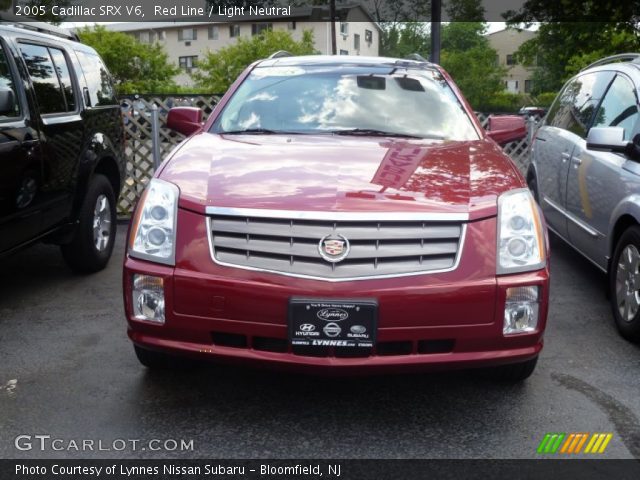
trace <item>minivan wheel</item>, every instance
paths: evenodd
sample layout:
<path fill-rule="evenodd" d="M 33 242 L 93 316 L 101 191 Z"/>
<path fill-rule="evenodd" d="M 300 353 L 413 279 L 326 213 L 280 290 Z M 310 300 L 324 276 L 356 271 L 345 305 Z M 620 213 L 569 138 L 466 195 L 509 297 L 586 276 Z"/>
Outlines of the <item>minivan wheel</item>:
<path fill-rule="evenodd" d="M 640 342 L 640 226 L 632 226 L 623 233 L 616 246 L 612 260 L 609 278 L 610 303 L 616 325 L 621 335 L 629 341 Z"/>
<path fill-rule="evenodd" d="M 518 383 L 527 379 L 534 371 L 537 365 L 538 357 L 523 362 L 505 365 L 488 369 L 486 372 L 489 378 L 495 381 L 503 383 Z"/>
<path fill-rule="evenodd" d="M 96 174 L 91 181 L 80 212 L 79 219 L 74 235 L 70 243 L 61 246 L 62 254 L 66 262 L 72 270 L 81 273 L 91 273 L 104 269 L 111 256 L 115 240 L 116 228 L 116 209 L 115 196 L 111 184 L 104 175 Z"/>

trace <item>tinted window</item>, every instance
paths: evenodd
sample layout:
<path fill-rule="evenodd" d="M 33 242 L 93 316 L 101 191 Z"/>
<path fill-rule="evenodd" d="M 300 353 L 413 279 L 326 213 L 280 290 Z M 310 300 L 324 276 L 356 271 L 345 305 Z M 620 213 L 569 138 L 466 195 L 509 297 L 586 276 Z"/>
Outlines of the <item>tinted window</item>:
<path fill-rule="evenodd" d="M 48 48 L 55 66 L 64 95 L 67 106 L 67 111 L 74 111 L 76 107 L 76 101 L 67 60 L 63 52 L 60 50 L 53 48 Z"/>
<path fill-rule="evenodd" d="M 631 138 L 638 116 L 638 110 L 637 99 L 632 85 L 628 80 L 621 76 L 617 76 L 608 91 L 596 115 L 593 126 L 601 127 L 606 126 L 624 127 L 624 138 L 627 140 Z"/>
<path fill-rule="evenodd" d="M 0 121 L 19 116 L 20 112 L 19 109 L 17 92 L 15 87 L 15 83 L 9 66 L 8 59 L 1 44 L 0 47 L 0 90 L 7 91 L 7 90 L 13 92 L 14 105 L 13 109 L 4 112 L 0 112 Z"/>
<path fill-rule="evenodd" d="M 111 81 L 110 75 L 104 64 L 98 55 L 79 51 L 77 53 L 87 84 L 90 98 L 91 106 L 117 105 L 117 103 Z"/>
<path fill-rule="evenodd" d="M 614 74 L 610 72 L 599 72 L 582 75 L 569 82 L 562 91 L 552 106 L 547 117 L 546 124 L 570 131 L 584 138 L 598 103 Z"/>
<path fill-rule="evenodd" d="M 20 49 L 27 66 L 33 85 L 40 109 L 41 114 L 56 113 L 66 112 L 67 108 L 64 95 L 48 49 L 43 46 L 27 44 L 21 44 Z"/>
<path fill-rule="evenodd" d="M 440 73 L 434 70 L 417 71 L 382 68 L 346 67 L 341 68 L 272 66 L 255 68 L 235 93 L 213 126 L 215 133 L 259 128 L 300 133 L 323 133 L 353 129 L 370 129 L 393 133 L 454 140 L 478 140 L 478 135 L 469 117 Z"/>

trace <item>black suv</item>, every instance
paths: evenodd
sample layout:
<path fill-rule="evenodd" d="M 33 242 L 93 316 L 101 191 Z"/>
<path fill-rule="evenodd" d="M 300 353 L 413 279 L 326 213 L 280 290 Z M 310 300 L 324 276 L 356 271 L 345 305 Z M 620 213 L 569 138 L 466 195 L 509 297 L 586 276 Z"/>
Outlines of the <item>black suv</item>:
<path fill-rule="evenodd" d="M 119 104 L 116 100 L 109 73 L 101 59 L 93 49 L 78 42 L 76 37 L 65 30 L 43 24 L 13 24 L 2 22 L 0 26 L 0 257 L 40 240 L 60 245 L 65 260 L 73 270 L 92 273 L 105 267 L 113 249 L 116 227 L 116 199 L 124 179 L 124 131 Z"/>

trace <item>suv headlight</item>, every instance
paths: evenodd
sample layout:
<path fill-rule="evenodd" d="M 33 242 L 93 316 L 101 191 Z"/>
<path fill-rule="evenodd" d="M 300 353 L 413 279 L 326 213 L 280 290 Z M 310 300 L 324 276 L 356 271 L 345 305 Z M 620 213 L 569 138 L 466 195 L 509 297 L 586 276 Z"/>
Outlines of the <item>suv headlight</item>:
<path fill-rule="evenodd" d="M 534 199 L 528 189 L 519 189 L 504 193 L 499 197 L 498 204 L 497 266 L 497 274 L 506 274 L 536 270 L 544 267 L 546 260 L 543 228 L 538 209 Z"/>
<path fill-rule="evenodd" d="M 157 179 L 152 179 L 143 194 L 132 222 L 129 244 L 129 254 L 134 257 L 169 265 L 175 265 L 175 249 L 177 210 L 179 190 L 176 185 Z"/>

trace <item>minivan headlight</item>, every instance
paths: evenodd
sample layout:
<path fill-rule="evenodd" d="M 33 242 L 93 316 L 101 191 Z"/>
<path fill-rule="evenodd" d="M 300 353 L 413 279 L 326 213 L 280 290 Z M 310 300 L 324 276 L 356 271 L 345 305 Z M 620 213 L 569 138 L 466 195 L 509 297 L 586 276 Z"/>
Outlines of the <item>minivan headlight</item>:
<path fill-rule="evenodd" d="M 546 261 L 544 235 L 539 211 L 533 197 L 528 189 L 519 189 L 504 193 L 499 197 L 498 204 L 497 266 L 497 274 L 506 274 L 536 270 L 544 267 Z"/>
<path fill-rule="evenodd" d="M 169 265 L 175 265 L 175 246 L 177 211 L 179 192 L 178 186 L 156 178 L 151 180 L 143 194 L 132 222 L 129 243 L 129 254 L 133 257 L 139 258 Z"/>

